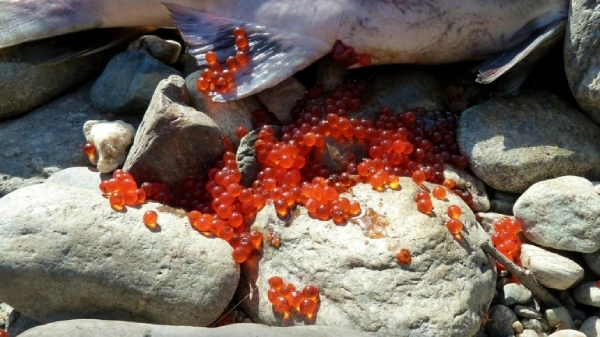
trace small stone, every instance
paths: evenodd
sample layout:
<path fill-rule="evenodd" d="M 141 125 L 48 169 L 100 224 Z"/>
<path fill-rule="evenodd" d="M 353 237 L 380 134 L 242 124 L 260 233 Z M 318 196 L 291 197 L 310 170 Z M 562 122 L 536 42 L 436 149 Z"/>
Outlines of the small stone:
<path fill-rule="evenodd" d="M 516 336 L 519 337 L 539 337 L 538 333 L 534 330 L 530 329 L 524 329 L 522 332 L 517 334 Z"/>
<path fill-rule="evenodd" d="M 503 291 L 500 298 L 500 302 L 504 305 L 509 306 L 516 304 L 522 304 L 526 303 L 530 301 L 532 297 L 532 292 L 528 288 L 521 284 L 514 283 L 510 283 L 503 286 Z"/>
<path fill-rule="evenodd" d="M 566 307 L 555 307 L 557 308 L 547 309 L 544 315 L 549 327 L 554 328 L 558 326 L 560 322 L 564 328 L 569 329 L 575 328 L 574 327 L 573 321 L 569 312 Z"/>
<path fill-rule="evenodd" d="M 120 120 L 115 121 L 99 120 L 88 120 L 83 127 L 83 132 L 87 142 L 92 143 L 96 149 L 96 162 L 92 162 L 101 173 L 108 173 L 113 171 L 122 165 L 125 161 L 127 151 L 132 142 L 135 135 L 135 130 L 133 126 Z"/>
<path fill-rule="evenodd" d="M 523 331 L 524 330 L 524 326 L 523 325 L 520 321 L 516 320 L 512 325 L 512 329 L 513 327 L 514 332 L 519 333 Z"/>
<path fill-rule="evenodd" d="M 266 89 L 258 93 L 256 96 L 259 102 L 266 107 L 268 111 L 273 113 L 281 123 L 286 124 L 292 121 L 292 117 L 290 113 L 291 110 L 294 106 L 297 100 L 301 98 L 307 90 L 296 78 L 292 76 L 282 82 L 271 88 Z"/>
<path fill-rule="evenodd" d="M 489 320 L 485 326 L 485 331 L 491 336 L 508 336 L 513 335 L 513 329 L 512 327 L 513 323 L 517 321 L 517 317 L 511 309 L 503 305 L 495 305 L 490 307 L 489 314 Z"/>
<path fill-rule="evenodd" d="M 590 282 L 585 282 L 576 287 L 573 292 L 573 296 L 576 301 L 580 303 L 596 307 L 600 307 L 600 289 L 596 281 L 592 281 Z"/>
<path fill-rule="evenodd" d="M 463 170 L 459 170 L 456 166 L 445 164 L 444 167 L 444 179 L 453 179 L 456 183 L 455 188 L 470 192 L 473 198 L 473 202 L 470 206 L 473 211 L 478 212 L 485 212 L 489 210 L 490 206 L 490 202 L 487 194 L 485 185 L 482 181 Z"/>
<path fill-rule="evenodd" d="M 543 329 L 541 324 L 539 320 L 530 318 L 523 318 L 521 321 L 523 325 L 524 329 L 528 329 L 536 331 L 536 333 L 539 332 L 543 331 Z"/>
<path fill-rule="evenodd" d="M 541 284 L 549 288 L 563 290 L 570 288 L 583 279 L 584 275 L 584 269 L 575 262 L 565 257 L 548 251 L 542 248 L 528 244 L 522 244 L 520 257 L 524 267 L 532 272 L 537 281 Z"/>
<path fill-rule="evenodd" d="M 591 316 L 584 321 L 579 328 L 579 331 L 585 334 L 586 336 L 591 337 L 599 337 L 600 335 L 600 317 L 596 316 Z"/>
<path fill-rule="evenodd" d="M 259 129 L 255 129 L 242 138 L 236 153 L 236 159 L 239 171 L 243 175 L 239 183 L 245 186 L 251 186 L 257 175 L 260 171 L 261 167 L 256 157 L 256 151 L 254 147 L 254 144 L 258 138 Z M 281 131 L 281 127 L 277 126 L 270 126 L 273 128 L 276 137 L 280 137 Z"/>
<path fill-rule="evenodd" d="M 516 315 L 527 318 L 541 319 L 542 317 L 541 313 L 533 308 L 521 305 L 516 305 L 513 310 L 514 311 Z"/>
<path fill-rule="evenodd" d="M 547 336 L 550 337 L 585 337 L 587 336 L 583 333 L 579 331 L 571 329 L 562 329 L 564 330 L 559 330 Z"/>
<path fill-rule="evenodd" d="M 148 53 L 149 55 L 166 64 L 172 64 L 177 62 L 182 49 L 181 43 L 171 40 L 166 40 L 154 35 L 145 35 L 129 43 L 127 50 L 136 50 Z"/>

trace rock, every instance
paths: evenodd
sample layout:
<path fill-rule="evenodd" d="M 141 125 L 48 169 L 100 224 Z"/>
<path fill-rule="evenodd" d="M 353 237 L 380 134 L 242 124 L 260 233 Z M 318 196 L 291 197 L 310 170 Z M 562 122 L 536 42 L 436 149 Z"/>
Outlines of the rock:
<path fill-rule="evenodd" d="M 600 29 L 600 5 L 594 1 L 575 0 L 571 2 L 564 46 L 564 53 L 565 67 L 567 78 L 571 91 L 582 109 L 587 112 L 591 119 L 600 125 L 600 56 L 597 55 L 600 50 L 600 42 L 597 37 L 597 33 Z"/>
<path fill-rule="evenodd" d="M 325 57 L 318 62 L 316 76 L 316 86 L 323 88 L 326 91 L 333 91 L 337 87 L 343 84 L 346 76 L 348 75 L 349 71 L 347 68 L 340 64 L 335 62 L 331 57 Z"/>
<path fill-rule="evenodd" d="M 112 178 L 112 174 L 99 174 L 96 170 L 91 167 L 69 167 L 71 168 L 64 169 L 57 172 L 48 178 L 44 183 L 64 185 L 75 188 L 81 188 L 99 192 L 99 185 L 103 179 L 104 180 Z"/>
<path fill-rule="evenodd" d="M 564 250 L 586 253 L 591 253 L 600 249 L 600 200 L 600 196 L 595 192 L 591 183 L 582 177 L 565 176 L 558 178 L 540 182 L 530 187 L 517 201 L 514 207 L 515 218 L 521 223 L 523 234 L 531 241 L 541 246 Z"/>
<path fill-rule="evenodd" d="M 522 317 L 529 318 L 541 319 L 542 317 L 541 313 L 534 308 L 529 307 L 520 305 L 516 305 L 513 310 L 515 314 Z"/>
<path fill-rule="evenodd" d="M 494 226 L 493 226 L 496 221 L 500 220 L 505 217 L 506 217 L 506 215 L 497 213 L 487 212 L 480 212 L 475 214 L 477 220 L 481 225 L 483 228 L 490 236 L 494 234 L 495 232 Z"/>
<path fill-rule="evenodd" d="M 528 288 L 521 284 L 509 283 L 504 286 L 502 294 L 500 298 L 501 303 L 506 306 L 511 306 L 515 304 L 522 304 L 526 303 L 530 301 L 532 297 L 532 292 Z"/>
<path fill-rule="evenodd" d="M 81 319 L 54 323 L 31 330 L 20 337 L 48 337 L 53 336 L 88 337 L 103 336 L 126 337 L 204 337 L 252 337 L 256 336 L 267 337 L 278 337 L 282 336 L 295 337 L 309 337 L 313 336 L 330 337 L 344 336 L 353 337 L 367 337 L 373 335 L 334 327 L 320 326 L 270 327 L 257 324 L 233 324 L 216 328 L 206 328 L 182 326 L 170 326 L 114 321 L 108 321 Z"/>
<path fill-rule="evenodd" d="M 592 253 L 584 254 L 582 254 L 583 259 L 587 265 L 596 276 L 600 276 L 600 250 L 597 251 Z"/>
<path fill-rule="evenodd" d="M 520 321 L 515 321 L 512 325 L 513 331 L 517 333 L 519 333 L 523 331 L 525 329 Z"/>
<path fill-rule="evenodd" d="M 41 325 L 40 323 L 28 317 L 22 313 L 16 310 L 12 310 L 10 314 L 10 321 L 6 330 L 9 334 L 9 336 L 17 336 L 28 330 L 37 326 Z"/>
<path fill-rule="evenodd" d="M 41 183 L 51 175 L 67 167 L 89 165 L 89 160 L 82 152 L 82 147 L 86 142 L 81 130 L 84 123 L 89 119 L 101 119 L 105 117 L 101 112 L 91 106 L 89 99 L 90 86 L 86 85 L 76 91 L 38 108 L 24 116 L 17 119 L 0 122 L 0 197 L 21 187 L 33 184 Z M 127 122 L 137 125 L 139 121 L 134 118 L 126 118 Z"/>
<path fill-rule="evenodd" d="M 135 130 L 132 125 L 126 123 L 120 120 L 115 121 L 97 120 L 88 120 L 83 127 L 83 132 L 87 142 L 93 144 L 96 150 L 96 156 L 89 156 L 90 160 L 97 168 L 101 173 L 108 173 L 113 171 L 119 167 L 124 163 L 128 149 L 132 142 L 135 135 Z"/>
<path fill-rule="evenodd" d="M 528 187 L 537 182 L 565 175 L 585 176 L 592 178 L 600 178 L 600 149 L 595 141 L 600 138 L 600 128 L 578 111 L 548 92 L 539 91 L 508 98 L 497 98 L 465 110 L 461 115 L 458 122 L 457 142 L 462 153 L 470 159 L 470 167 L 477 177 L 496 190 L 515 193 L 524 192 Z"/>
<path fill-rule="evenodd" d="M 559 330 L 547 336 L 550 337 L 585 337 L 587 336 L 579 331 L 571 329 L 566 329 L 562 330 Z"/>
<path fill-rule="evenodd" d="M 314 148 L 311 154 L 313 160 L 317 163 L 322 165 L 331 172 L 342 172 L 346 171 L 345 163 L 355 161 L 347 159 L 354 158 L 357 164 L 362 162 L 363 158 L 370 158 L 368 152 L 369 148 L 369 144 L 362 139 L 349 141 L 345 138 L 339 139 L 334 139 L 328 136 L 325 141 L 325 146 L 320 148 Z"/>
<path fill-rule="evenodd" d="M 271 88 L 266 89 L 257 94 L 256 96 L 259 102 L 275 115 L 281 123 L 286 124 L 290 123 L 292 119 L 290 112 L 297 100 L 301 98 L 305 94 L 307 90 L 296 78 L 292 76 L 282 82 Z"/>
<path fill-rule="evenodd" d="M 573 296 L 576 301 L 580 303 L 596 307 L 600 307 L 600 289 L 598 286 L 596 281 L 592 281 L 588 282 L 585 282 L 577 286 L 573 292 Z"/>
<path fill-rule="evenodd" d="M 0 199 L 0 256 L 0 299 L 32 318 L 43 323 L 66 319 L 85 318 L 119 319 L 162 324 L 203 326 L 211 323 L 220 315 L 231 300 L 239 279 L 239 269 L 231 257 L 232 248 L 223 240 L 204 237 L 192 229 L 187 220 L 184 212 L 154 203 L 128 208 L 122 212 L 113 212 L 105 198 L 95 191 L 52 184 L 42 184 L 22 188 Z M 154 208 L 159 212 L 159 229 L 150 232 L 141 222 L 142 214 Z"/>
<path fill-rule="evenodd" d="M 579 329 L 579 331 L 588 337 L 599 337 L 600 335 L 600 318 L 596 316 L 592 316 L 588 318 L 582 323 L 582 324 Z"/>
<path fill-rule="evenodd" d="M 503 214 L 508 215 L 513 215 L 513 208 L 516 201 L 520 196 L 520 194 L 515 194 L 498 191 L 494 191 L 492 199 L 490 201 L 490 206 L 489 211 Z"/>
<path fill-rule="evenodd" d="M 495 305 L 490 307 L 489 312 L 489 320 L 485 326 L 485 331 L 491 336 L 513 336 L 514 332 L 512 327 L 513 323 L 517 321 L 517 317 L 511 309 L 503 305 Z M 524 323 L 523 325 L 526 329 Z"/>
<path fill-rule="evenodd" d="M 286 222 L 276 216 L 273 206 L 269 205 L 257 214 L 253 229 L 263 231 L 265 238 L 262 255 L 243 265 L 243 275 L 238 292 L 240 299 L 249 292 L 249 286 L 258 288 L 257 295 L 242 303 L 243 309 L 253 321 L 271 325 L 288 325 L 273 309 L 267 298 L 268 278 L 276 274 L 299 287 L 314 283 L 321 291 L 319 308 L 311 324 L 343 327 L 365 331 L 377 331 L 379 336 L 403 336 L 407 335 L 430 336 L 467 336 L 475 334 L 483 320 L 483 310 L 489 306 L 493 296 L 496 276 L 490 261 L 480 249 L 479 243 L 488 237 L 478 225 L 467 205 L 457 196 L 450 194 L 446 202 L 432 198 L 435 214 L 428 216 L 416 210 L 414 198 L 420 188 L 409 178 L 400 178 L 401 191 L 376 192 L 369 185 L 361 184 L 353 186 L 351 200 L 360 200 L 364 215 L 350 221 L 344 226 L 337 226 L 331 221 L 321 221 L 310 218 L 304 208 L 297 208 Z M 463 213 L 465 239 L 457 241 L 444 226 L 447 217 L 444 212 L 450 204 L 460 205 Z M 411 251 L 412 261 L 409 265 L 400 265 L 394 256 L 402 247 Z M 289 321 L 298 324 L 307 324 L 304 319 L 295 314 Z M 279 237 L 280 245 L 277 249 L 267 244 L 275 237 Z M 435 184 L 424 183 L 431 190 Z"/>
<path fill-rule="evenodd" d="M 238 168 L 242 176 L 240 183 L 245 186 L 251 186 L 260 170 L 260 164 L 256 157 L 256 151 L 253 144 L 258 140 L 258 134 L 261 129 L 255 129 L 242 138 L 236 153 L 236 159 L 238 166 Z M 281 131 L 281 127 L 277 126 L 271 126 L 275 132 L 275 136 L 279 138 Z"/>
<path fill-rule="evenodd" d="M 199 91 L 196 85 L 196 81 L 200 73 L 199 71 L 191 74 L 185 79 L 188 90 L 190 93 L 191 106 L 202 112 L 214 120 L 222 132 L 236 148 L 239 144 L 239 140 L 235 134 L 238 127 L 245 126 L 248 130 L 252 130 L 252 112 L 262 107 L 254 96 L 250 96 L 236 101 L 221 103 L 212 102 L 210 97 Z"/>
<path fill-rule="evenodd" d="M 517 334 L 516 336 L 519 337 L 540 337 L 536 331 L 534 330 L 528 329 L 524 329 L 522 332 Z"/>
<path fill-rule="evenodd" d="M 456 189 L 465 190 L 471 193 L 473 200 L 471 207 L 474 212 L 485 212 L 489 210 L 490 206 L 490 202 L 488 198 L 485 186 L 480 180 L 472 176 L 463 170 L 461 170 L 452 165 L 444 164 L 444 179 L 453 179 L 456 183 Z"/>
<path fill-rule="evenodd" d="M 154 58 L 166 64 L 172 64 L 177 62 L 182 49 L 181 43 L 171 40 L 166 40 L 154 35 L 144 35 L 128 44 L 127 50 L 135 50 L 145 52 Z"/>
<path fill-rule="evenodd" d="M 599 194 L 600 194 L 600 182 L 598 181 L 592 181 L 592 183 L 596 192 Z"/>
<path fill-rule="evenodd" d="M 51 47 L 61 40 L 61 37 L 41 40 L 0 50 L 0 120 L 18 116 L 23 114 L 49 101 L 79 83 L 100 73 L 113 52 L 108 51 L 53 64 L 40 65 L 22 60 L 38 49 L 43 50 Z M 54 118 L 65 117 L 61 113 Z"/>
<path fill-rule="evenodd" d="M 584 275 L 584 269 L 575 262 L 558 254 L 553 253 L 536 246 L 526 244 L 522 244 L 520 257 L 523 267 L 531 271 L 533 275 L 540 284 L 549 288 L 563 290 L 570 288 L 583 279 Z"/>
<path fill-rule="evenodd" d="M 536 332 L 540 332 L 543 330 L 542 325 L 540 321 L 536 319 L 527 318 L 521 319 L 524 329 L 532 330 Z"/>
<path fill-rule="evenodd" d="M 189 106 L 190 98 L 183 78 L 176 76 L 171 76 L 159 84 L 137 133 L 132 147 L 124 165 L 123 169 L 133 175 L 138 182 L 151 181 L 159 181 L 168 183 L 173 188 L 178 189 L 185 178 L 192 176 L 202 177 L 212 166 L 214 162 L 222 156 L 224 149 L 220 130 L 211 118 Z"/>
<path fill-rule="evenodd" d="M 557 307 L 555 308 L 547 309 L 544 315 L 549 327 L 554 328 L 560 324 L 562 328 L 570 329 L 574 328 L 574 324 L 570 314 L 566 307 Z"/>
<path fill-rule="evenodd" d="M 126 51 L 113 57 L 93 86 L 90 94 L 93 104 L 106 113 L 117 115 L 132 114 L 141 116 L 146 110 L 160 81 L 172 75 L 181 74 L 176 70 L 163 64 L 146 53 L 139 51 Z"/>

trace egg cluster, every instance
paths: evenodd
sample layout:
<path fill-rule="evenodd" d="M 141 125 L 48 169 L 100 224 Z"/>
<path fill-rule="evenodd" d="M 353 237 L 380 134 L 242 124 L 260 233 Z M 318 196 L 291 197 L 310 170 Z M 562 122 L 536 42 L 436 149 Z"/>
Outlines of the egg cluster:
<path fill-rule="evenodd" d="M 520 264 L 518 259 L 521 246 L 521 241 L 518 235 L 522 228 L 521 224 L 516 219 L 512 219 L 508 217 L 504 217 L 494 223 L 494 228 L 495 232 L 490 239 L 498 251 L 511 261 Z M 497 263 L 498 268 L 504 269 L 504 266 L 499 263 Z"/>
<path fill-rule="evenodd" d="M 104 196 L 108 197 L 110 205 L 113 209 L 119 211 L 123 210 L 125 206 L 133 206 L 144 203 L 147 197 L 146 191 L 142 188 L 138 188 L 137 184 L 132 175 L 121 170 L 119 168 L 113 172 L 113 178 L 101 182 L 99 187 Z"/>
<path fill-rule="evenodd" d="M 296 287 L 291 283 L 285 282 L 280 276 L 273 276 L 268 281 L 270 288 L 267 294 L 269 302 L 272 304 L 276 312 L 283 314 L 286 319 L 290 314 L 293 311 L 300 313 L 310 319 L 311 319 L 316 312 L 318 308 L 320 297 L 320 291 L 315 285 L 307 285 L 300 291 L 296 290 Z"/>

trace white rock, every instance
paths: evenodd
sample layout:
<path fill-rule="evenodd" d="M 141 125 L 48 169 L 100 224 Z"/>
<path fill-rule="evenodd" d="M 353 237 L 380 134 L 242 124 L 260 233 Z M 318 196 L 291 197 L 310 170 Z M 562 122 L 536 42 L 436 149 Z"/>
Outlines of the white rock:
<path fill-rule="evenodd" d="M 579 329 L 579 331 L 585 334 L 586 336 L 591 337 L 599 337 L 600 335 L 600 317 L 596 316 L 592 316 L 588 318 L 587 318 L 582 324 Z"/>
<path fill-rule="evenodd" d="M 512 325 L 513 330 L 517 333 L 519 333 L 523 331 L 524 329 L 523 324 L 519 321 L 515 321 Z"/>
<path fill-rule="evenodd" d="M 538 333 L 535 331 L 531 329 L 524 329 L 521 333 L 517 333 L 516 336 L 519 337 L 538 337 Z"/>
<path fill-rule="evenodd" d="M 571 329 L 566 329 L 562 330 L 559 330 L 547 336 L 550 337 L 585 337 L 587 336 L 583 333 L 579 331 Z"/>
<path fill-rule="evenodd" d="M 87 142 L 94 144 L 96 151 L 96 163 L 90 158 L 92 164 L 96 165 L 99 171 L 103 173 L 112 172 L 124 163 L 128 148 L 131 144 L 135 135 L 135 130 L 133 126 L 120 120 L 115 121 L 99 120 L 88 120 L 83 127 L 83 132 Z"/>
<path fill-rule="evenodd" d="M 528 244 L 522 244 L 520 257 L 524 267 L 531 271 L 538 282 L 545 286 L 553 289 L 564 290 L 570 288 L 583 279 L 584 275 L 584 269 L 575 262 L 565 257 L 548 251 L 542 248 Z"/>

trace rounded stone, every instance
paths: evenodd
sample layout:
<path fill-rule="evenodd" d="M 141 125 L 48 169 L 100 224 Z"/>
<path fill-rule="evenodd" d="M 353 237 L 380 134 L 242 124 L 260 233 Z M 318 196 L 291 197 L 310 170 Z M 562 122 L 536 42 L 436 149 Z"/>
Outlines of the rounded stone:
<path fill-rule="evenodd" d="M 509 283 L 504 286 L 502 294 L 500 298 L 500 302 L 504 305 L 509 306 L 516 304 L 522 304 L 526 303 L 530 301 L 532 297 L 532 292 L 528 288 L 521 284 Z"/>
<path fill-rule="evenodd" d="M 600 289 L 598 286 L 596 281 L 592 281 L 588 282 L 585 282 L 576 287 L 573 292 L 573 296 L 576 301 L 580 303 L 596 307 L 600 307 Z"/>
<path fill-rule="evenodd" d="M 509 307 L 499 304 L 490 307 L 489 312 L 489 320 L 485 326 L 485 332 L 492 336 L 510 336 L 514 335 L 513 324 L 518 320 L 516 315 L 514 313 Z"/>
<path fill-rule="evenodd" d="M 579 331 L 583 333 L 588 337 L 599 337 L 600 335 L 600 317 L 596 316 L 591 316 L 586 319 L 582 324 L 579 329 Z"/>
<path fill-rule="evenodd" d="M 573 286 L 583 279 L 584 275 L 584 269 L 575 262 L 558 254 L 550 252 L 546 250 L 536 246 L 528 244 L 522 244 L 520 257 L 523 266 L 530 271 L 539 283 L 549 288 L 561 290 L 567 289 Z"/>

